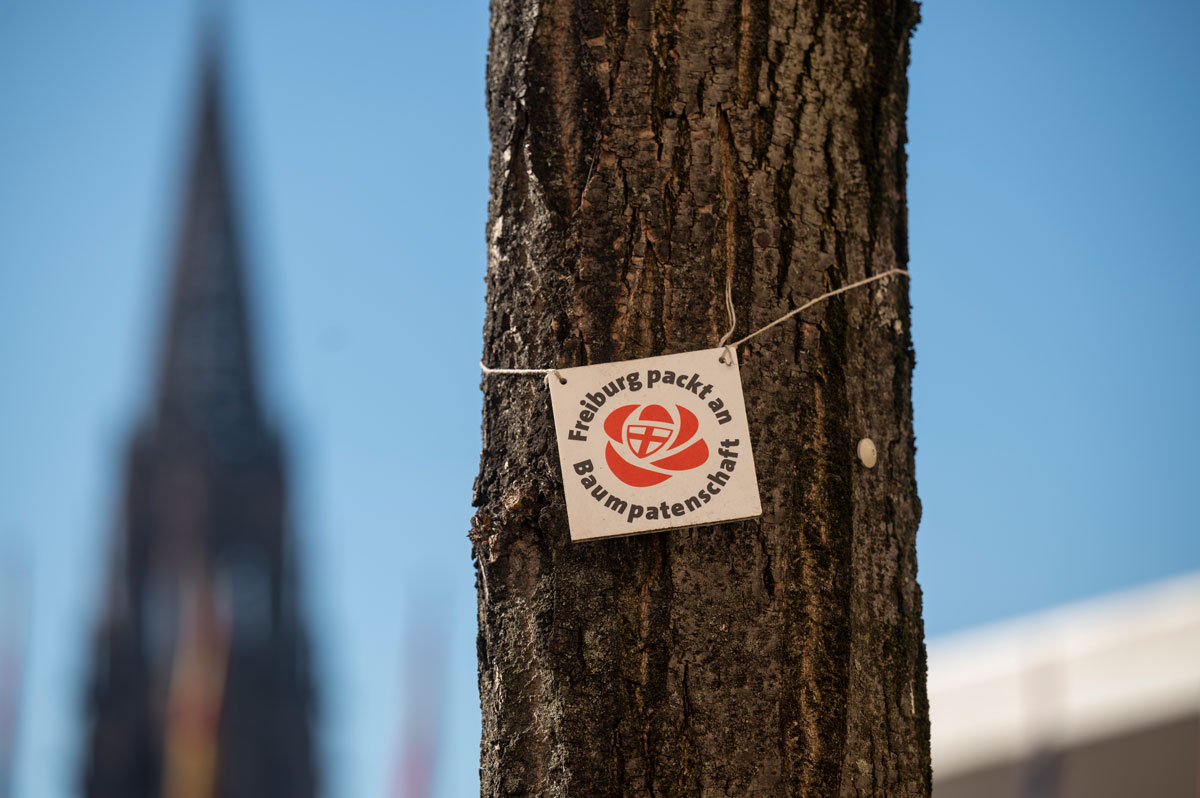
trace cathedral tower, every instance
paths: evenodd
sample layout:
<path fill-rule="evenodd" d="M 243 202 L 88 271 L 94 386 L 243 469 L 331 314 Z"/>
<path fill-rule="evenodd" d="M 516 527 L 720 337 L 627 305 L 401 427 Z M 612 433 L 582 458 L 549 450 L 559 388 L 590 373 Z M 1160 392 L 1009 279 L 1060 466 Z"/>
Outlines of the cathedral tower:
<path fill-rule="evenodd" d="M 295 546 L 288 527 L 286 470 L 279 438 L 265 419 L 258 385 L 229 155 L 223 122 L 222 81 L 217 47 L 208 46 L 203 57 L 187 179 L 172 266 L 173 274 L 153 402 L 130 444 L 105 612 L 98 631 L 88 706 L 90 726 L 85 753 L 84 794 L 92 798 L 308 798 L 316 792 L 313 703 L 305 630 L 296 593 Z"/>

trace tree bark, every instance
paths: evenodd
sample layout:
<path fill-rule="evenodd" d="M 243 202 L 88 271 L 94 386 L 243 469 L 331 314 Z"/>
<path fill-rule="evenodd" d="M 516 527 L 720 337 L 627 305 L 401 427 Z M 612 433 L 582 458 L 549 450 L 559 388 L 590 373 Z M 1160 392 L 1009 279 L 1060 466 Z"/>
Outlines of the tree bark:
<path fill-rule="evenodd" d="M 484 380 L 483 449 L 471 535 L 479 599 L 479 684 L 483 713 L 481 788 L 484 796 L 928 796 L 931 782 L 920 591 L 916 581 L 915 537 L 920 509 L 915 487 L 908 284 L 895 276 L 830 300 L 741 347 L 741 368 L 764 509 L 759 520 L 575 544 L 570 543 L 547 390 L 538 377 L 497 375 Z M 786 0 L 493 0 L 487 85 L 492 147 L 484 360 L 495 367 L 564 367 L 713 347 L 726 326 L 723 291 L 730 274 L 742 335 L 830 289 L 907 263 L 904 153 L 908 47 L 918 8 L 909 0 L 799 2 Z M 856 456 L 856 444 L 867 436 L 878 446 L 878 465 L 868 469 Z"/>

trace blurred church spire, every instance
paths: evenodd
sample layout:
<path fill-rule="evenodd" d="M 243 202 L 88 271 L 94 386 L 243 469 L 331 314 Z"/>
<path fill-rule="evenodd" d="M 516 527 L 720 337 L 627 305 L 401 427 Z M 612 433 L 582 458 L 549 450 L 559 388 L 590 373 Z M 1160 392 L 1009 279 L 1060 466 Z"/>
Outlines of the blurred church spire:
<path fill-rule="evenodd" d="M 252 321 L 225 115 L 222 45 L 209 27 L 204 37 L 193 112 L 189 160 L 182 195 L 154 396 L 148 413 L 130 442 L 105 615 L 98 629 L 88 701 L 90 723 L 82 791 L 90 798 L 233 798 L 240 796 L 311 798 L 316 792 L 314 691 L 308 665 L 306 626 L 298 597 L 294 543 L 288 524 L 286 469 L 278 439 L 263 418 L 251 331 Z"/>
<path fill-rule="evenodd" d="M 187 182 L 177 234 L 170 302 L 159 371 L 156 402 L 157 424 L 196 435 L 219 447 L 231 438 L 260 433 L 261 421 L 251 329 L 247 313 L 246 280 L 225 118 L 224 80 L 221 56 L 223 46 L 210 30 L 204 38 Z"/>

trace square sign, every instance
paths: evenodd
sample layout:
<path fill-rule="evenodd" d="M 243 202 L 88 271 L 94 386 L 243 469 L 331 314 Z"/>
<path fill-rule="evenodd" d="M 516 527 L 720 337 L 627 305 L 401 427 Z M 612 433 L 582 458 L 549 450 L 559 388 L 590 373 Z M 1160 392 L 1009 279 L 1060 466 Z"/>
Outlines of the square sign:
<path fill-rule="evenodd" d="M 565 384 L 552 374 L 548 377 L 572 541 L 621 536 L 668 529 L 734 521 L 761 515 L 761 505 L 736 353 L 731 349 L 728 364 L 720 361 L 724 348 L 558 370 Z"/>

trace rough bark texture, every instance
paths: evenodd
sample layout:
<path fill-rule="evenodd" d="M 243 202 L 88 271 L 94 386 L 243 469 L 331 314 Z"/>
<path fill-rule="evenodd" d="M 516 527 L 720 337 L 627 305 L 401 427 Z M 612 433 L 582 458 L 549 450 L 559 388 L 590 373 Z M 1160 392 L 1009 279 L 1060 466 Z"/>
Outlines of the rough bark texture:
<path fill-rule="evenodd" d="M 495 376 L 484 381 L 483 453 L 472 533 L 479 595 L 479 682 L 483 712 L 481 792 L 486 796 L 927 796 L 930 774 L 921 601 L 916 578 L 915 537 L 920 508 L 915 488 L 910 376 L 913 367 L 906 282 L 894 277 L 834 299 L 750 342 L 739 353 L 765 514 L 753 521 L 581 544 L 569 542 L 547 390 L 537 377 Z M 493 0 L 488 90 L 492 145 L 485 362 L 510 367 L 571 366 L 713 347 L 726 325 L 722 288 L 730 273 L 743 334 L 820 293 L 907 262 L 904 155 L 908 44 L 918 11 L 910 0 L 799 2 L 777 0 Z M 876 441 L 880 462 L 867 470 L 854 455 L 860 437 Z"/>

